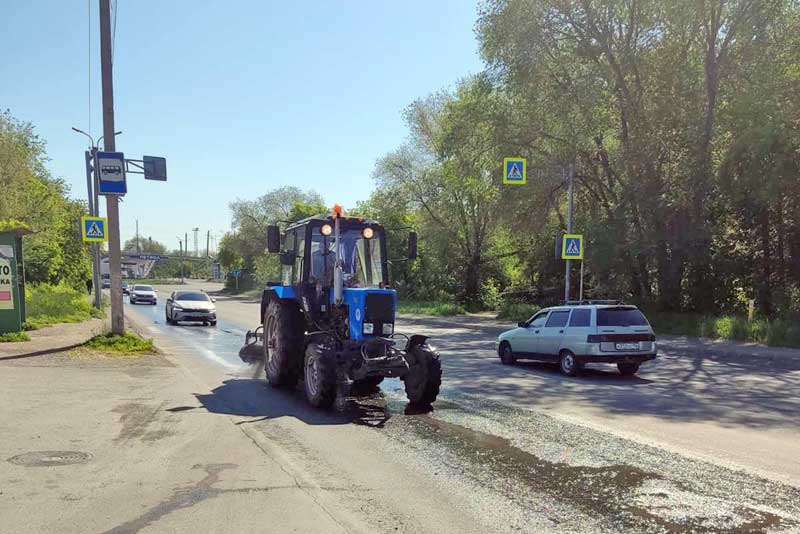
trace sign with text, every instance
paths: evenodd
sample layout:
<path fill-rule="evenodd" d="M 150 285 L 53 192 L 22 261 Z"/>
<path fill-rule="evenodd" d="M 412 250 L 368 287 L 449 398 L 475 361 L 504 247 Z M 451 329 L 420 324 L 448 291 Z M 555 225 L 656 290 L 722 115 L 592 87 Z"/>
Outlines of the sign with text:
<path fill-rule="evenodd" d="M 14 305 L 13 274 L 11 260 L 0 256 L 0 310 L 14 310 Z"/>
<path fill-rule="evenodd" d="M 162 157 L 143 156 L 142 162 L 143 164 L 144 178 L 148 180 L 167 181 L 166 159 Z"/>

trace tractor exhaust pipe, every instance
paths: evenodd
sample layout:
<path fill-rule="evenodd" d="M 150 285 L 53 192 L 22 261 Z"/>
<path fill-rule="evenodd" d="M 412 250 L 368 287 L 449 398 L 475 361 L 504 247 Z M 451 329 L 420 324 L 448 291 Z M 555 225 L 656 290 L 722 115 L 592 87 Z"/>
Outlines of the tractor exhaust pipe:
<path fill-rule="evenodd" d="M 334 212 L 335 217 L 334 224 L 334 240 L 336 245 L 333 282 L 334 296 L 334 303 L 339 306 L 343 300 L 343 270 L 342 265 L 340 237 L 340 219 L 341 213 Z"/>

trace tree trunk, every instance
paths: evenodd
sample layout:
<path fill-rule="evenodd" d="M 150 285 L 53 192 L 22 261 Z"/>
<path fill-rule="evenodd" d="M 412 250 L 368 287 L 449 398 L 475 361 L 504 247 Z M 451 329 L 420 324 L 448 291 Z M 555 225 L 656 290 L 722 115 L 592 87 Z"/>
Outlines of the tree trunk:
<path fill-rule="evenodd" d="M 766 317 L 771 317 L 774 312 L 771 283 L 772 273 L 772 258 L 770 242 L 770 223 L 769 208 L 764 208 L 761 213 L 759 229 L 762 252 L 761 265 L 761 279 L 757 294 L 757 301 L 760 312 Z"/>

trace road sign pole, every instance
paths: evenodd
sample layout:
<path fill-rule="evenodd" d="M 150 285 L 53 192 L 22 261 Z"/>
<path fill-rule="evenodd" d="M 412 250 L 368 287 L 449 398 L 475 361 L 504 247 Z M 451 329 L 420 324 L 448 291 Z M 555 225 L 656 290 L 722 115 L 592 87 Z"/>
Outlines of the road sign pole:
<path fill-rule="evenodd" d="M 93 186 L 93 166 L 96 151 L 93 146 L 92 151 L 85 151 L 87 180 L 88 202 L 88 208 L 90 216 L 98 216 L 95 200 L 95 196 L 96 192 Z M 97 243 L 91 243 L 92 269 L 92 280 L 94 296 L 94 307 L 99 310 L 101 307 L 101 288 L 99 268 L 99 251 Z"/>
<path fill-rule="evenodd" d="M 581 260 L 580 279 L 579 301 L 583 301 L 583 293 L 584 271 L 584 260 Z"/>
<path fill-rule="evenodd" d="M 103 116 L 104 149 L 108 152 L 115 152 L 115 137 L 113 87 L 113 72 L 111 52 L 111 27 L 110 0 L 99 0 L 101 64 Z M 124 316 L 122 292 L 119 217 L 119 198 L 115 195 L 106 195 L 106 204 L 108 223 L 109 253 L 109 261 L 111 284 L 111 328 L 113 334 L 124 334 Z"/>
<path fill-rule="evenodd" d="M 568 194 L 567 217 L 567 233 L 572 234 L 573 218 L 573 192 L 574 170 L 574 164 L 570 163 L 568 170 Z M 569 301 L 570 297 L 570 269 L 571 265 L 569 259 L 566 260 L 565 281 L 565 301 Z"/>

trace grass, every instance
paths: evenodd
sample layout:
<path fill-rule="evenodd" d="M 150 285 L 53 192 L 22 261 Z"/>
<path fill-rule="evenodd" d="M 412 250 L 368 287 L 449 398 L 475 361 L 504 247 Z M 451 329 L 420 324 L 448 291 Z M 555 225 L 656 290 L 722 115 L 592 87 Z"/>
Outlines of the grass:
<path fill-rule="evenodd" d="M 13 342 L 21 342 L 30 341 L 29 335 L 25 332 L 12 332 L 0 334 L 0 343 Z"/>
<path fill-rule="evenodd" d="M 152 339 L 145 339 L 131 332 L 127 332 L 123 335 L 109 334 L 105 334 L 97 336 L 88 341 L 84 346 L 91 349 L 109 352 L 115 352 L 128 354 L 135 353 L 151 353 L 155 352 L 155 347 Z"/>
<path fill-rule="evenodd" d="M 411 301 L 401 301 L 398 304 L 397 314 L 404 314 L 426 315 L 439 316 L 447 316 L 462 315 L 466 313 L 466 309 L 460 304 L 449 302 L 433 302 Z"/>
<path fill-rule="evenodd" d="M 24 330 L 34 330 L 57 323 L 80 322 L 96 317 L 104 317 L 103 312 L 94 308 L 91 303 L 88 296 L 83 292 L 64 285 L 39 284 L 34 286 L 27 286 L 26 291 L 27 319 Z"/>
<path fill-rule="evenodd" d="M 800 348 L 800 322 L 783 319 L 770 320 L 758 319 L 748 322 L 746 318 L 737 316 L 710 317 L 693 314 L 657 313 L 646 313 L 647 317 L 657 334 L 678 335 L 760 343 L 770 346 Z"/>
<path fill-rule="evenodd" d="M 498 309 L 497 319 L 510 320 L 516 322 L 520 322 L 528 320 L 531 316 L 540 310 L 539 306 L 526 303 L 509 301 L 502 301 Z"/>

